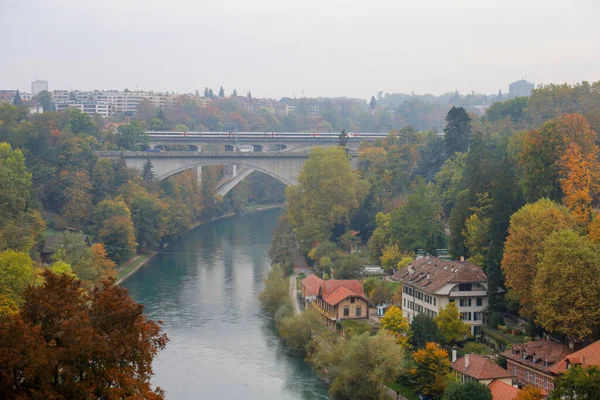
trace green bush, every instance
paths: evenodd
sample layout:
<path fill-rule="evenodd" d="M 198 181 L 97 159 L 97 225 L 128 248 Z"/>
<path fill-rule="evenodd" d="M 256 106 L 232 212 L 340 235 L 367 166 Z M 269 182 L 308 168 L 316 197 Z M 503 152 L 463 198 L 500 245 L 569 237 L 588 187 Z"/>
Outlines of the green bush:
<path fill-rule="evenodd" d="M 491 315 L 488 325 L 493 329 L 497 329 L 499 325 L 505 325 L 504 317 L 503 317 L 502 313 L 496 312 Z"/>
<path fill-rule="evenodd" d="M 482 343 L 474 342 L 468 342 L 464 347 L 464 351 L 466 354 L 471 353 L 475 353 L 481 355 L 492 355 L 494 352 L 489 347 Z"/>

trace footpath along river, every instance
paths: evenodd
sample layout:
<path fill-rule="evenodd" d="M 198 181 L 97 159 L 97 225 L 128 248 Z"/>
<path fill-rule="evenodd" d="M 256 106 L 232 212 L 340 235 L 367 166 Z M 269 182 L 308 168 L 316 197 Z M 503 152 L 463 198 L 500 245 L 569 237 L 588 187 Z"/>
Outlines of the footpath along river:
<path fill-rule="evenodd" d="M 269 269 L 268 251 L 280 209 L 271 209 L 241 216 L 235 216 L 201 225 L 171 244 L 123 283 L 135 300 L 145 305 L 145 312 L 151 319 L 164 321 L 163 327 L 170 339 L 166 349 L 155 358 L 153 384 L 164 388 L 168 400 L 204 399 L 209 400 L 328 399 L 327 387 L 302 358 L 290 352 L 280 343 L 272 320 L 261 312 L 257 296 L 263 288 L 263 280 Z"/>

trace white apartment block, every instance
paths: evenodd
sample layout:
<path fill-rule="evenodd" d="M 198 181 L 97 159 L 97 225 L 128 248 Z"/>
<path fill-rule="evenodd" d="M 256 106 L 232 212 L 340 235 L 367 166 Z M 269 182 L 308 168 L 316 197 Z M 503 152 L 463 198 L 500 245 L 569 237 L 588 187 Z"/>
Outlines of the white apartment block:
<path fill-rule="evenodd" d="M 403 285 L 402 308 L 404 315 L 411 323 L 415 315 L 423 313 L 433 318 L 451 302 L 455 303 L 458 309 L 462 320 L 471 326 L 471 334 L 475 336 L 481 336 L 481 328 L 484 324 L 484 317 L 488 304 L 487 278 L 482 269 L 471 263 L 464 261 L 450 261 L 431 256 L 427 256 L 413 262 L 396 273 L 393 277 Z"/>
<path fill-rule="evenodd" d="M 108 117 L 114 114 L 114 108 L 112 105 L 102 102 L 88 102 L 66 101 L 68 102 L 55 103 L 56 111 L 60 111 L 72 108 L 76 108 L 89 115 L 90 116 L 97 114 L 103 117 Z"/>
<path fill-rule="evenodd" d="M 31 83 L 31 94 L 34 96 L 38 94 L 40 92 L 45 90 L 46 92 L 48 89 L 48 81 L 40 80 L 36 80 Z"/>
<path fill-rule="evenodd" d="M 175 99 L 178 96 L 164 93 L 144 92 L 130 92 L 108 91 L 98 93 L 97 101 L 113 105 L 116 112 L 121 112 L 131 114 L 135 114 L 138 105 L 141 100 L 146 99 L 150 100 L 155 107 L 165 108 L 172 107 Z"/>
<path fill-rule="evenodd" d="M 52 93 L 52 99 L 54 103 L 58 103 L 67 102 L 70 100 L 70 92 L 67 90 L 54 90 Z"/>

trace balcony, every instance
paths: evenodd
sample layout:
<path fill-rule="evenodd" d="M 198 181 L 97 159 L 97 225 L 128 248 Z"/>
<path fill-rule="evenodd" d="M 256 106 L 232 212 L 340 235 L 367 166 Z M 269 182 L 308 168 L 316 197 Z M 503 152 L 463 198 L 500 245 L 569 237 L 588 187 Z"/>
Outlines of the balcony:
<path fill-rule="evenodd" d="M 452 298 L 469 297 L 483 297 L 487 296 L 487 291 L 485 290 L 481 290 L 461 291 L 455 290 L 450 292 L 449 296 Z"/>

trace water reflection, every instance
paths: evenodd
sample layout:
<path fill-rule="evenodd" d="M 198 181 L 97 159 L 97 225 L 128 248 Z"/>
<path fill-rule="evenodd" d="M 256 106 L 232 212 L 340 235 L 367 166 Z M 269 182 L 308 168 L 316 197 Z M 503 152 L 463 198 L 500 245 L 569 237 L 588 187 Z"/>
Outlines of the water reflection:
<path fill-rule="evenodd" d="M 133 298 L 145 304 L 147 313 L 150 317 L 164 322 L 164 328 L 170 339 L 167 349 L 159 354 L 154 363 L 155 376 L 152 381 L 166 390 L 168 399 L 327 399 L 327 387 L 302 359 L 280 344 L 272 321 L 259 311 L 257 296 L 262 288 L 262 280 L 268 269 L 267 253 L 279 210 L 268 211 L 217 221 L 201 226 L 170 246 L 125 283 Z"/>

